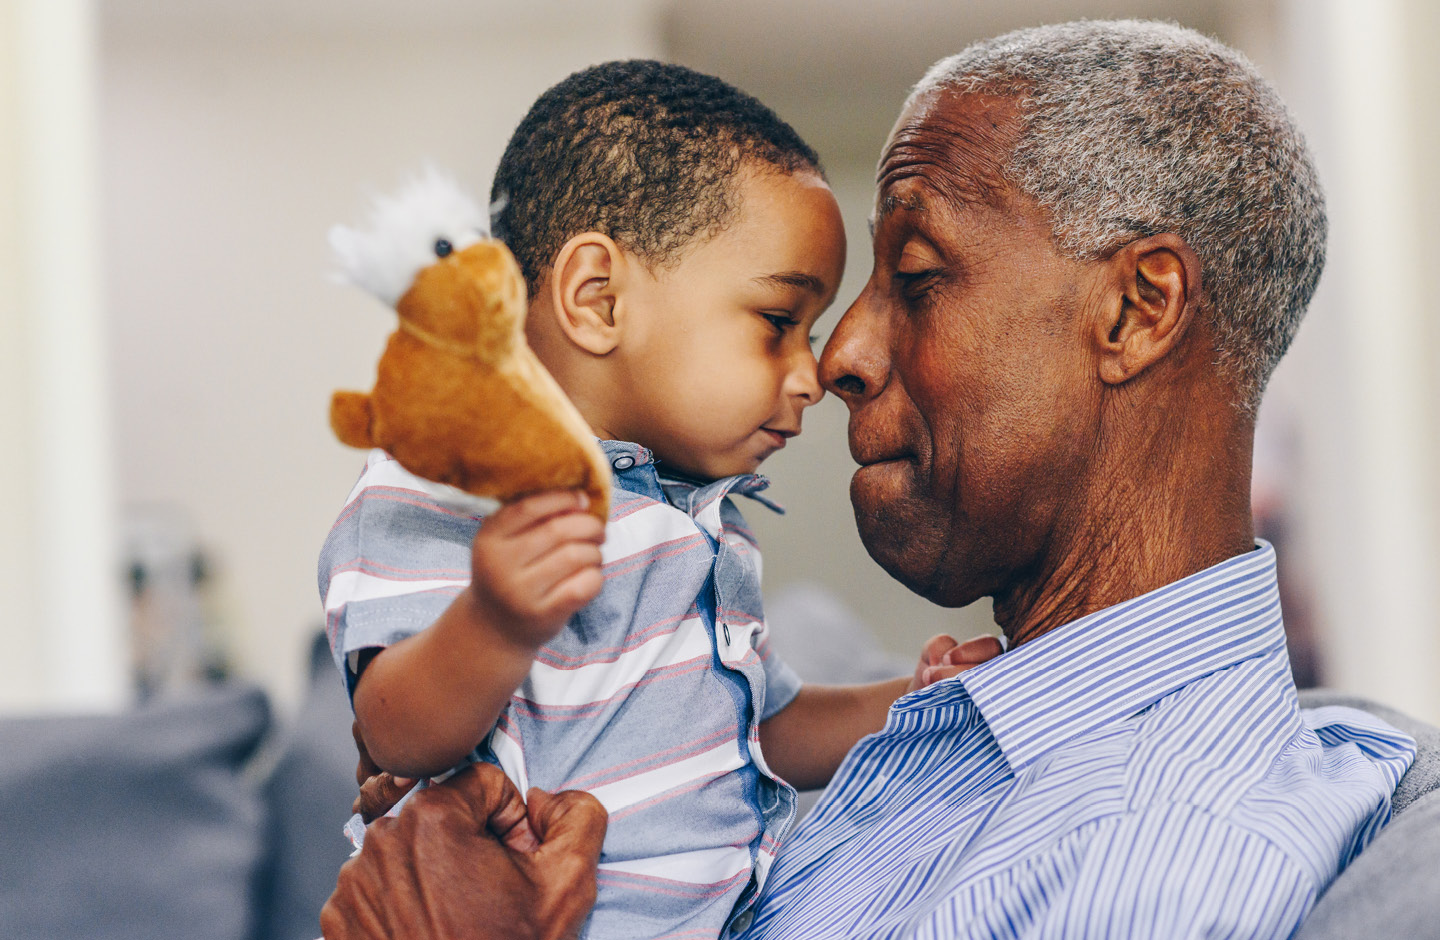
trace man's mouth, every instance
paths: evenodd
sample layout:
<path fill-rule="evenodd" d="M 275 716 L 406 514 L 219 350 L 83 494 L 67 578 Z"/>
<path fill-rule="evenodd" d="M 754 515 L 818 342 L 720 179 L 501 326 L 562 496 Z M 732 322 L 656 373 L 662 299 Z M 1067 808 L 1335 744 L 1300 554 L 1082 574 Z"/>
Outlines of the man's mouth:
<path fill-rule="evenodd" d="M 862 467 L 871 466 L 888 462 L 909 461 L 914 459 L 914 455 L 907 451 L 896 451 L 876 452 L 863 451 L 859 452 L 852 452 L 852 459 Z"/>
<path fill-rule="evenodd" d="M 893 421 L 880 420 L 879 416 L 851 412 L 847 431 L 847 442 L 851 457 L 861 467 L 887 463 L 913 461 L 916 455 L 908 434 L 899 433 L 903 430 Z"/>

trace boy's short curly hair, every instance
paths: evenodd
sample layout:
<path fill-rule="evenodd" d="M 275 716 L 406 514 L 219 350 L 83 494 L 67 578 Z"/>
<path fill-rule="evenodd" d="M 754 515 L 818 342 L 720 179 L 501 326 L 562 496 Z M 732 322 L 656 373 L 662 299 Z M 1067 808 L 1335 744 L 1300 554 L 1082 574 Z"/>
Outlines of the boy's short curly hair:
<path fill-rule="evenodd" d="M 734 178 L 743 165 L 755 163 L 789 173 L 807 169 L 824 175 L 817 155 L 787 123 L 759 101 L 719 79 L 681 66 L 650 60 L 628 60 L 601 64 L 575 73 L 541 94 L 514 132 L 497 168 L 490 197 L 495 205 L 494 231 L 514 252 L 532 295 L 566 240 L 585 231 L 600 231 L 651 265 L 664 266 L 696 237 L 716 234 L 734 214 Z"/>

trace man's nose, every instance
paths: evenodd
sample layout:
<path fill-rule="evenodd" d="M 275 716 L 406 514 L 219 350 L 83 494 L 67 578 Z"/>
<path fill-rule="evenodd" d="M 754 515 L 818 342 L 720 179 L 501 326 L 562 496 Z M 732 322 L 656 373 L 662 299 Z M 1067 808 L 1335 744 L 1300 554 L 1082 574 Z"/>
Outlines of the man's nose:
<path fill-rule="evenodd" d="M 839 320 L 823 351 L 819 363 L 819 379 L 825 388 L 840 397 L 852 410 L 864 401 L 877 395 L 884 386 L 888 376 L 888 342 L 882 327 L 882 320 L 869 301 L 871 292 L 868 286 Z"/>

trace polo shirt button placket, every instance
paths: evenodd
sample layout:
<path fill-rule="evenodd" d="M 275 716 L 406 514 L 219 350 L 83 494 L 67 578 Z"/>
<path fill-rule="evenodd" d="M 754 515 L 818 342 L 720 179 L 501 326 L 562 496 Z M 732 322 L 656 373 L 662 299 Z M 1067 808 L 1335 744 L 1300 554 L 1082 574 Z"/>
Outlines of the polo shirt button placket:
<path fill-rule="evenodd" d="M 738 936 L 747 930 L 753 921 L 753 908 L 743 912 L 735 918 L 731 925 L 730 932 L 732 936 Z"/>

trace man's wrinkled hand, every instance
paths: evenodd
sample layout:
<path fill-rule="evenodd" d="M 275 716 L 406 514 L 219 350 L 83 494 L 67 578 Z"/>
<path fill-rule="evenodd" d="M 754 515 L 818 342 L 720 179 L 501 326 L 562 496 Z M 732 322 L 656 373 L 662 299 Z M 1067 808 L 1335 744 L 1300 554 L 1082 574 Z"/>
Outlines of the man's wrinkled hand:
<path fill-rule="evenodd" d="M 483 763 L 462 771 L 443 783 L 420 791 L 397 817 L 379 819 L 368 828 L 363 851 L 342 867 L 336 889 L 320 914 L 325 940 L 403 938 L 410 940 L 573 940 L 584 926 L 596 896 L 595 874 L 608 817 L 596 798 L 576 790 L 553 794 L 532 788 L 527 803 L 500 769 Z"/>

